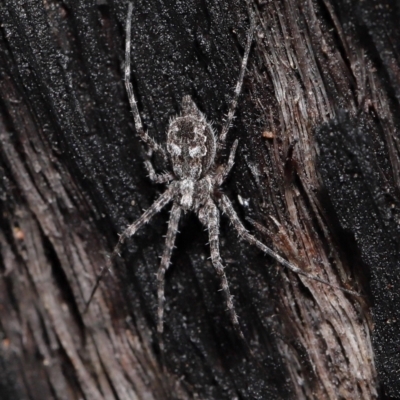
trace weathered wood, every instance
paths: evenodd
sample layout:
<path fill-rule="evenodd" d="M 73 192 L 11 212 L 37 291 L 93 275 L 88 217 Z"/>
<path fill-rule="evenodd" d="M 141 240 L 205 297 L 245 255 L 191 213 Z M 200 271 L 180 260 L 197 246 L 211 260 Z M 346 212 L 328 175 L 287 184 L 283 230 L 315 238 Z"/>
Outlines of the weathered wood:
<path fill-rule="evenodd" d="M 356 298 L 287 271 L 237 238 L 225 219 L 221 217 L 222 253 L 241 326 L 255 356 L 248 354 L 230 324 L 217 277 L 208 258 L 207 234 L 194 216 L 184 217 L 166 283 L 165 344 L 166 371 L 162 369 L 156 334 L 157 304 L 155 275 L 164 243 L 168 214 L 165 210 L 127 243 L 118 266 L 102 282 L 87 313 L 83 313 L 92 288 L 123 228 L 149 207 L 164 187 L 150 184 L 143 163 L 146 155 L 136 135 L 123 83 L 124 29 L 127 7 L 126 1 L 52 1 L 0 0 L 0 74 L 0 225 L 1 265 L 0 294 L 0 397 L 6 399 L 235 399 L 351 399 L 400 398 L 399 272 L 399 176 L 398 113 L 400 97 L 399 32 L 394 17 L 400 8 L 391 2 L 309 1 L 264 1 L 254 4 L 258 26 L 234 126 L 228 136 L 228 145 L 239 139 L 236 164 L 224 188 L 243 221 L 250 218 L 266 228 L 245 224 L 262 240 L 295 265 L 337 285 L 363 293 L 366 297 Z M 245 1 L 161 2 L 135 0 L 132 27 L 132 81 L 144 124 L 158 143 L 164 143 L 168 119 L 178 113 L 182 97 L 189 93 L 219 131 L 237 80 L 249 22 Z M 153 157 L 159 171 L 168 167 L 161 158 Z"/>

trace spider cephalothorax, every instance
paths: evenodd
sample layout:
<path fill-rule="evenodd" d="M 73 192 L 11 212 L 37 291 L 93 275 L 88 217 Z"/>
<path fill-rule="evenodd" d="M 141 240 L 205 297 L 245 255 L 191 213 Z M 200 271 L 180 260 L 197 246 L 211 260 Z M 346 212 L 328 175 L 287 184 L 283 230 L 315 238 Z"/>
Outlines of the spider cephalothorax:
<path fill-rule="evenodd" d="M 225 297 L 232 323 L 239 335 L 244 339 L 234 308 L 219 250 L 219 216 L 221 211 L 226 215 L 238 233 L 240 238 L 256 246 L 293 272 L 345 291 L 349 291 L 335 286 L 321 279 L 309 275 L 277 254 L 258 240 L 246 230 L 233 208 L 229 198 L 219 189 L 234 164 L 234 158 L 238 140 L 233 143 L 227 162 L 218 166 L 216 162 L 225 146 L 226 137 L 233 119 L 245 72 L 255 27 L 253 15 L 250 10 L 250 27 L 239 76 L 226 120 L 219 135 L 216 135 L 211 125 L 200 111 L 190 96 L 185 96 L 182 101 L 181 114 L 170 121 L 167 133 L 166 150 L 149 136 L 143 127 L 130 79 L 130 42 L 132 3 L 129 3 L 126 34 L 125 84 L 133 114 L 136 130 L 142 140 L 154 151 L 170 162 L 173 171 L 161 174 L 156 173 L 150 161 L 144 162 L 151 180 L 156 183 L 166 183 L 167 187 L 163 194 L 156 200 L 148 210 L 123 232 L 112 254 L 111 260 L 119 254 L 120 247 L 125 239 L 133 235 L 168 203 L 173 202 L 163 253 L 157 275 L 158 287 L 158 323 L 159 343 L 161 351 L 163 350 L 162 338 L 163 326 L 165 272 L 169 265 L 182 211 L 194 211 L 208 231 L 212 263 L 221 281 L 221 287 Z M 98 280 L 92 296 L 98 284 Z"/>

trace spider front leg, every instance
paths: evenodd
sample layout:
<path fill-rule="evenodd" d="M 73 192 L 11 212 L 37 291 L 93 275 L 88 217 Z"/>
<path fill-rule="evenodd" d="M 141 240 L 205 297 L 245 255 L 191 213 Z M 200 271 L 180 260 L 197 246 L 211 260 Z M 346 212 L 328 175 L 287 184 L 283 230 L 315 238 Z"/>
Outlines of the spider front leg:
<path fill-rule="evenodd" d="M 262 243 L 249 233 L 243 225 L 233 208 L 232 204 L 226 195 L 222 194 L 219 204 L 222 211 L 226 214 L 238 233 L 240 238 L 245 240 L 251 244 L 257 247 L 280 263 L 283 266 L 287 268 L 296 274 L 304 276 L 309 279 L 313 280 L 352 295 L 361 296 L 358 293 L 335 285 L 323 279 L 310 275 L 286 260 L 271 249 Z"/>
<path fill-rule="evenodd" d="M 97 290 L 100 283 L 104 276 L 111 268 L 114 264 L 114 260 L 118 254 L 119 256 L 120 248 L 126 238 L 133 236 L 142 226 L 149 222 L 152 217 L 156 214 L 161 211 L 162 208 L 170 202 L 176 190 L 172 183 L 169 188 L 152 204 L 150 208 L 143 213 L 136 221 L 123 231 L 123 232 L 120 236 L 116 246 L 111 254 L 108 268 L 103 268 L 97 278 L 94 286 L 85 307 L 84 313 L 86 312 Z"/>
<path fill-rule="evenodd" d="M 168 229 L 163 253 L 157 275 L 157 281 L 158 287 L 157 291 L 158 301 L 158 317 L 157 328 L 160 352 L 160 353 L 163 358 L 164 351 L 163 336 L 163 325 L 164 305 L 165 299 L 164 295 L 165 277 L 165 273 L 169 266 L 177 232 L 181 211 L 181 207 L 177 204 L 175 202 L 172 208 L 170 219 L 168 225 Z"/>
<path fill-rule="evenodd" d="M 131 34 L 131 21 L 133 8 L 133 4 L 129 2 L 128 7 L 128 12 L 126 24 L 126 32 L 125 55 L 125 85 L 129 100 L 134 119 L 135 126 L 136 130 L 142 141 L 148 145 L 150 149 L 162 155 L 166 161 L 167 157 L 165 151 L 159 144 L 154 141 L 143 128 L 143 126 L 139 111 L 137 105 L 136 99 L 134 95 L 132 84 L 130 82 L 130 78 L 131 66 L 130 62 Z"/>
<path fill-rule="evenodd" d="M 221 288 L 223 292 L 232 324 L 234 328 L 248 347 L 247 342 L 240 327 L 233 303 L 224 269 L 220 255 L 219 246 L 219 212 L 215 204 L 210 200 L 199 213 L 199 217 L 202 223 L 207 227 L 209 234 L 209 238 L 212 263 L 221 281 Z"/>

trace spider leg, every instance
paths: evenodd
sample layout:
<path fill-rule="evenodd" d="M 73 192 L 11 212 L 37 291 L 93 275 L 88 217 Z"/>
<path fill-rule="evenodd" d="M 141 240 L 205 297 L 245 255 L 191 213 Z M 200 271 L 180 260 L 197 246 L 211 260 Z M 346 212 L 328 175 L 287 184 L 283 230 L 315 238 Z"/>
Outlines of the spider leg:
<path fill-rule="evenodd" d="M 258 240 L 246 230 L 233 208 L 232 204 L 226 195 L 222 194 L 219 204 L 222 211 L 226 214 L 241 238 L 254 245 L 273 258 L 286 268 L 295 273 L 303 276 L 307 278 L 329 286 L 333 288 L 352 295 L 360 297 L 359 293 L 338 286 L 318 277 L 310 275 L 286 260 Z"/>
<path fill-rule="evenodd" d="M 181 207 L 176 203 L 174 203 L 171 212 L 170 221 L 169 219 L 168 228 L 164 249 L 157 275 L 157 281 L 158 287 L 157 291 L 158 301 L 158 315 L 157 330 L 159 341 L 160 353 L 162 357 L 164 353 L 164 346 L 162 334 L 163 334 L 163 324 L 164 306 L 165 298 L 164 294 L 165 274 L 169 266 L 172 252 L 178 228 L 181 211 Z"/>
<path fill-rule="evenodd" d="M 234 160 L 236 151 L 238 144 L 238 140 L 236 139 L 231 149 L 229 157 L 227 164 L 223 166 L 221 170 L 216 173 L 215 179 L 216 185 L 220 186 L 224 181 L 232 168 L 234 164 Z"/>
<path fill-rule="evenodd" d="M 132 236 L 156 214 L 167 204 L 171 201 L 175 192 L 175 186 L 171 185 L 137 220 L 127 228 L 126 228 L 120 236 L 118 241 L 111 255 L 109 260 L 109 264 L 108 268 L 103 268 L 97 278 L 94 286 L 85 307 L 84 314 L 87 311 L 89 306 L 100 283 L 104 276 L 111 268 L 114 264 L 114 261 L 117 255 L 119 255 L 121 245 L 122 245 L 125 239 Z"/>
<path fill-rule="evenodd" d="M 160 174 L 156 173 L 152 164 L 148 159 L 144 164 L 149 176 L 150 180 L 155 183 L 167 183 L 173 180 L 174 180 L 174 176 L 172 173 L 168 172 Z"/>
<path fill-rule="evenodd" d="M 232 120 L 233 120 L 242 86 L 245 72 L 247 65 L 250 50 L 253 38 L 255 27 L 255 23 L 254 14 L 252 10 L 250 5 L 248 3 L 248 9 L 250 21 L 250 27 L 249 31 L 247 35 L 247 41 L 244 56 L 242 61 L 241 68 L 238 80 L 236 86 L 233 98 L 232 98 L 228 113 L 227 118 L 218 139 L 218 148 L 223 147 L 226 139 L 227 134 L 231 126 Z"/>
<path fill-rule="evenodd" d="M 126 32 L 125 55 L 125 85 L 129 100 L 134 119 L 135 126 L 136 130 L 142 141 L 148 145 L 150 149 L 162 155 L 164 159 L 168 159 L 167 158 L 165 151 L 154 139 L 149 136 L 147 132 L 143 129 L 143 125 L 137 105 L 133 90 L 132 84 L 130 83 L 131 63 L 130 59 L 131 37 L 131 22 L 133 7 L 133 3 L 130 2 L 128 5 L 128 13 L 126 23 Z"/>
<path fill-rule="evenodd" d="M 219 212 L 215 204 L 211 200 L 203 207 L 206 214 L 202 219 L 201 216 L 201 210 L 199 216 L 203 224 L 205 224 L 208 229 L 212 263 L 221 281 L 221 289 L 223 291 L 231 321 L 234 328 L 242 340 L 248 345 L 240 326 L 234 307 L 227 280 L 221 258 L 219 248 Z"/>

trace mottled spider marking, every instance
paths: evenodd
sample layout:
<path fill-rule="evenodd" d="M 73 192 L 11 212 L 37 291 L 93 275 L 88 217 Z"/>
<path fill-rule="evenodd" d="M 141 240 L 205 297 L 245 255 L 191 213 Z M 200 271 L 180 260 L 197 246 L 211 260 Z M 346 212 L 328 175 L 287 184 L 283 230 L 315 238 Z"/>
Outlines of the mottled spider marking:
<path fill-rule="evenodd" d="M 177 117 L 171 121 L 167 134 L 167 149 L 169 153 L 173 169 L 175 174 L 178 179 L 187 178 L 189 177 L 196 180 L 205 175 L 214 161 L 216 153 L 216 141 L 215 134 L 211 125 L 200 111 L 190 96 L 184 96 L 182 100 L 182 111 L 181 116 Z"/>

